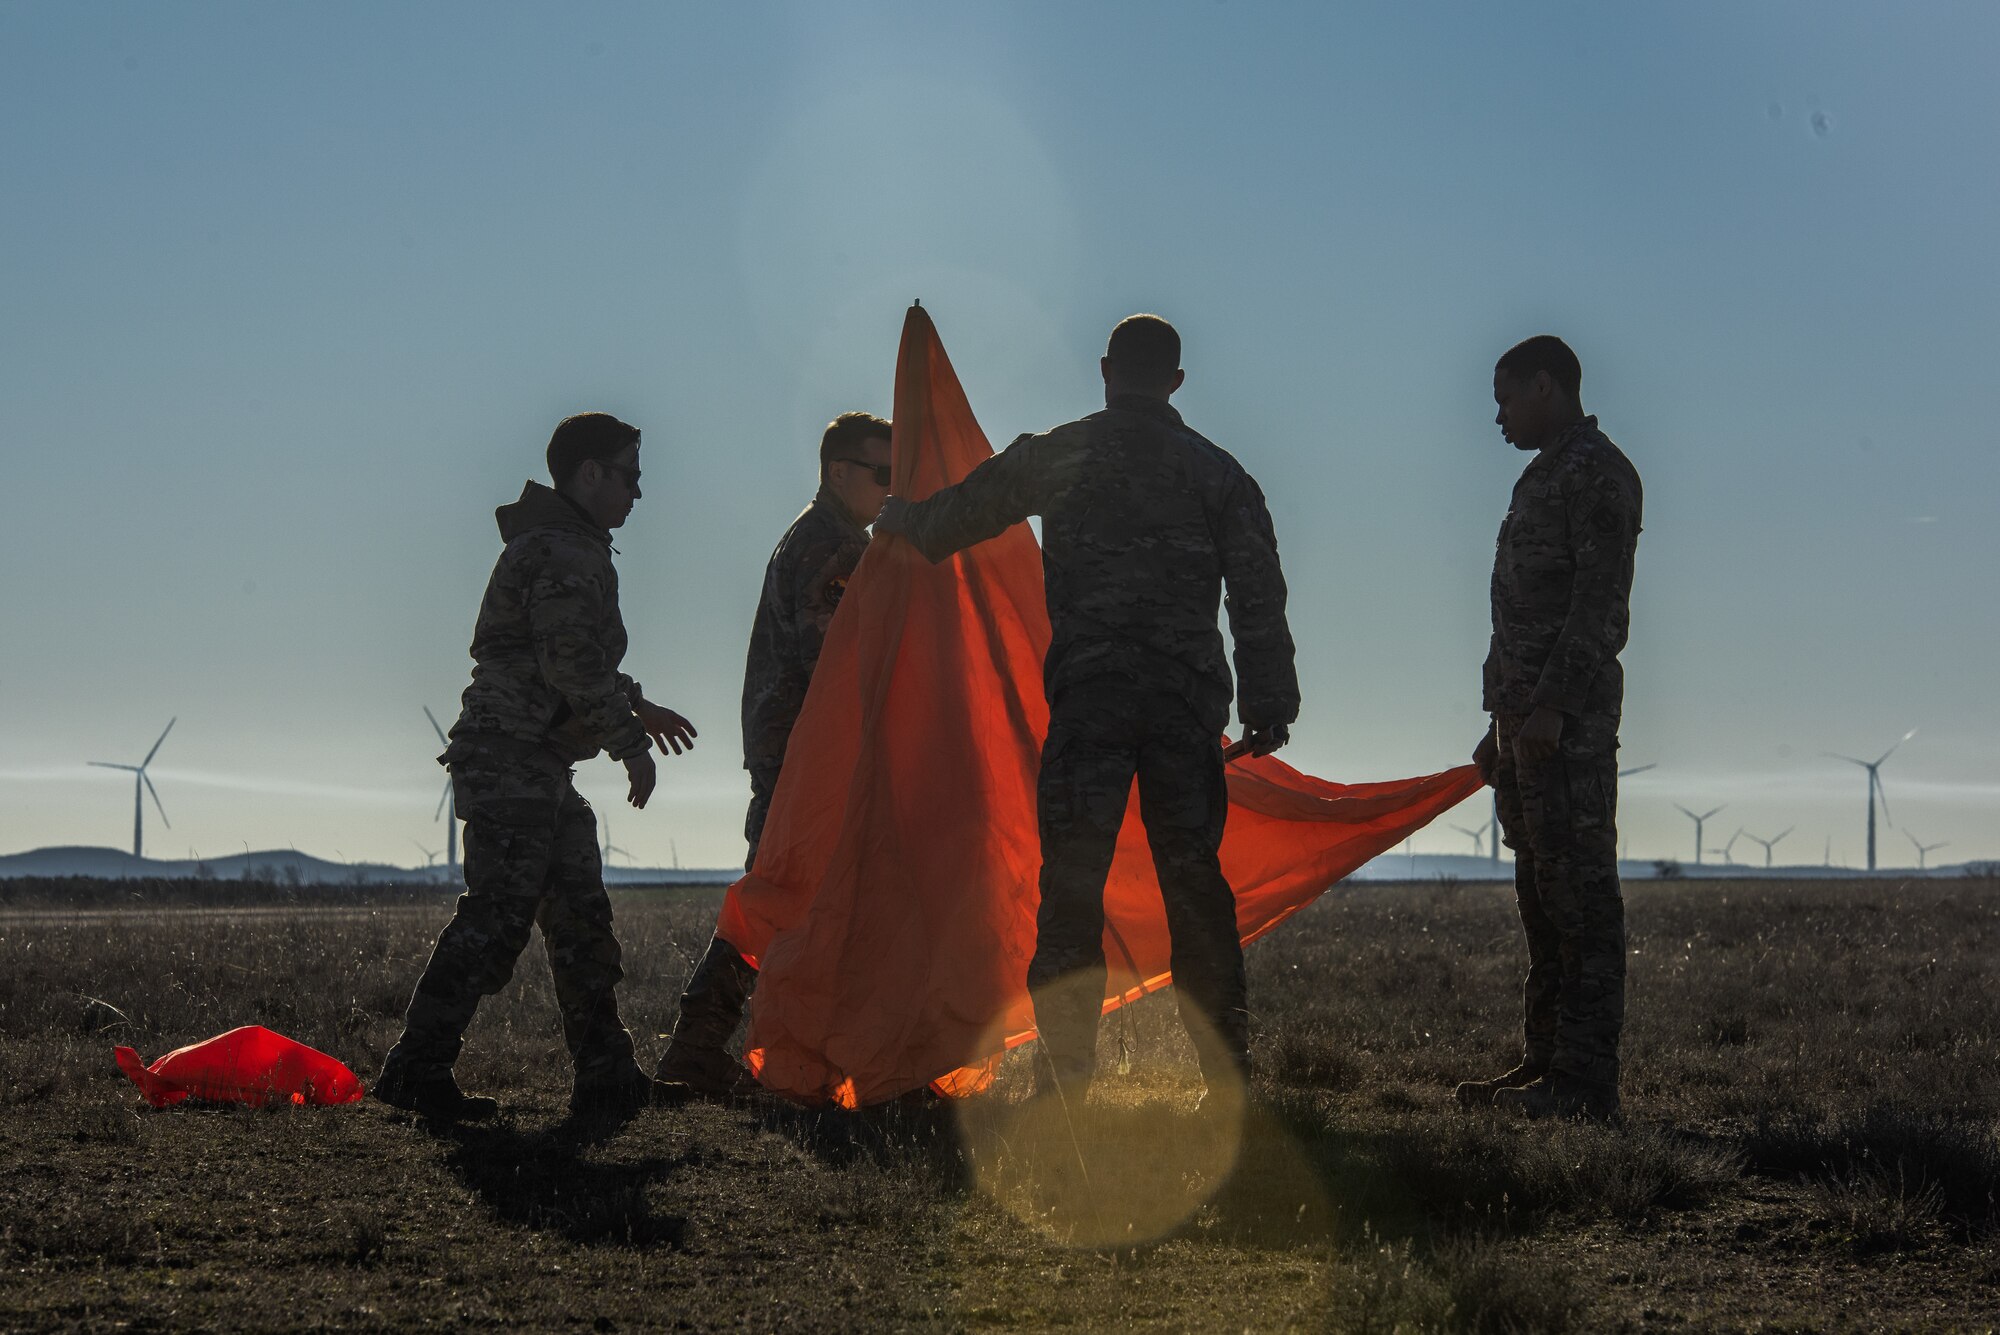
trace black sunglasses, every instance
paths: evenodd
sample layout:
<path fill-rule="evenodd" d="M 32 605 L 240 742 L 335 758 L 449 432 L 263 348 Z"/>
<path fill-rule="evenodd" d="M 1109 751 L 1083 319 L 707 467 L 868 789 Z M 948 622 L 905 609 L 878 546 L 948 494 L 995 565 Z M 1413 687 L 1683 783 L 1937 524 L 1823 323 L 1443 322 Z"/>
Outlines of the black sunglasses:
<path fill-rule="evenodd" d="M 850 458 L 841 458 L 838 462 L 843 462 L 872 471 L 874 481 L 878 486 L 887 487 L 891 485 L 891 464 L 872 464 L 862 460 Z"/>

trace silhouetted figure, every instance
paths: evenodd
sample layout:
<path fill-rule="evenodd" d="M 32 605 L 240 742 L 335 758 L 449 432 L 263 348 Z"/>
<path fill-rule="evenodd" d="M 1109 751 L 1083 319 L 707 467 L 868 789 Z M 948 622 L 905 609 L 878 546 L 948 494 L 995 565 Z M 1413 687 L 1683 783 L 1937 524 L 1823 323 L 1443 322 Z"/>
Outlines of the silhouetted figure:
<path fill-rule="evenodd" d="M 745 820 L 746 870 L 752 868 L 791 732 L 797 722 L 830 622 L 869 540 L 867 529 L 888 494 L 891 451 L 891 423 L 866 413 L 850 412 L 837 417 L 824 431 L 819 448 L 819 489 L 812 502 L 794 521 L 769 558 L 749 645 L 742 699 L 744 766 L 750 776 L 752 795 Z M 686 988 L 669 1048 L 656 1075 L 708 1097 L 731 1098 L 751 1092 L 756 1084 L 726 1047 L 742 1017 L 756 972 L 731 944 L 714 936 Z"/>
<path fill-rule="evenodd" d="M 1516 449 L 1538 452 L 1518 480 L 1498 540 L 1491 587 L 1492 639 L 1483 674 L 1484 704 L 1493 721 L 1473 756 L 1495 791 L 1506 844 L 1515 851 L 1517 900 L 1529 950 L 1523 1058 L 1507 1074 L 1458 1086 L 1461 1105 L 1506 1107 L 1529 1114 L 1615 1118 L 1619 1112 L 1619 1044 L 1624 1008 L 1625 938 L 1615 827 L 1618 731 L 1624 682 L 1617 655 L 1626 643 L 1636 544 L 1641 527 L 1642 489 L 1636 470 L 1580 406 L 1580 363 L 1562 340 L 1543 334 L 1509 349 L 1494 369 L 1496 421 Z"/>
<path fill-rule="evenodd" d="M 595 814 L 574 787 L 572 766 L 604 750 L 627 767 L 630 803 L 643 808 L 657 781 L 649 735 L 676 754 L 693 743 L 694 729 L 681 716 L 645 700 L 641 688 L 618 668 L 627 646 L 609 532 L 623 524 L 640 495 L 639 430 L 603 413 L 566 418 L 555 430 L 546 453 L 554 489 L 530 481 L 517 501 L 495 511 L 505 549 L 487 584 L 471 648 L 474 670 L 441 762 L 449 767 L 457 813 L 465 822 L 464 891 L 414 991 L 401 1038 L 387 1057 L 373 1093 L 392 1105 L 443 1119 L 490 1117 L 497 1103 L 461 1092 L 451 1070 L 480 999 L 503 988 L 535 925 L 543 932 L 574 1070 L 572 1108 L 634 1108 L 650 1098 L 655 1084 L 638 1065 L 614 995 L 623 971 L 602 875 Z"/>
<path fill-rule="evenodd" d="M 1105 982 L 1103 889 L 1135 779 L 1172 938 L 1171 969 L 1207 1081 L 1247 1076 L 1249 1041 L 1245 975 L 1233 895 L 1217 861 L 1227 807 L 1221 737 L 1234 691 L 1216 618 L 1226 584 L 1247 750 L 1261 756 L 1284 744 L 1299 707 L 1293 643 L 1285 617 L 1286 590 L 1264 494 L 1234 458 L 1186 426 L 1168 400 L 1183 382 L 1178 333 L 1157 316 L 1137 315 L 1117 325 L 1102 362 L 1106 410 L 1040 435 L 1024 435 L 957 483 L 918 503 L 890 498 L 877 529 L 905 534 L 934 563 L 1033 515 L 1042 516 L 1045 587 L 1052 633 L 1044 674 L 1051 716 L 1037 785 L 1042 864 L 1036 950 L 1028 974 L 1038 1027 L 1037 1086 L 1078 1100 L 1092 1078 Z"/>

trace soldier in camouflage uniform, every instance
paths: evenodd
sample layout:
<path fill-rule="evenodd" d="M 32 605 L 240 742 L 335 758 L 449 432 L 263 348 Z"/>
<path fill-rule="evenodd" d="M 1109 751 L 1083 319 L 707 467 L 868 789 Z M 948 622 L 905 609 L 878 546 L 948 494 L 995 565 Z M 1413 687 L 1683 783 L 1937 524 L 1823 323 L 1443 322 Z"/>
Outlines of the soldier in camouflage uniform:
<path fill-rule="evenodd" d="M 1300 705 L 1285 594 L 1271 520 L 1261 490 L 1234 458 L 1186 426 L 1168 400 L 1182 382 L 1179 335 L 1164 320 L 1143 314 L 1119 323 L 1102 362 L 1107 408 L 1044 434 L 1022 436 L 959 482 L 916 504 L 892 497 L 876 527 L 905 535 L 934 562 L 1034 515 L 1042 516 L 1045 586 L 1052 631 L 1043 682 L 1052 713 L 1037 786 L 1042 857 L 1036 950 L 1027 975 L 1040 1032 L 1037 1087 L 1076 1101 L 1092 1079 L 1105 978 L 1103 888 L 1135 779 L 1171 934 L 1171 964 L 1180 1005 L 1209 1084 L 1246 1077 L 1249 1058 L 1247 991 L 1233 895 L 1217 860 L 1227 809 L 1222 736 L 1233 689 L 1216 617 L 1225 585 L 1247 751 L 1263 755 L 1283 744 Z"/>
<path fill-rule="evenodd" d="M 614 991 L 623 974 L 601 871 L 594 812 L 572 785 L 572 766 L 605 750 L 628 769 L 631 804 L 642 808 L 656 783 L 649 733 L 677 754 L 692 743 L 693 729 L 679 715 L 646 701 L 640 687 L 617 669 L 628 642 L 620 616 L 610 537 L 639 497 L 638 430 L 606 414 L 566 418 L 551 438 L 548 461 L 555 489 L 529 481 L 519 500 L 495 511 L 505 548 L 487 585 L 470 650 L 476 664 L 441 762 L 450 769 L 457 813 L 465 822 L 464 891 L 416 987 L 400 1039 L 385 1060 L 374 1094 L 395 1106 L 443 1119 L 490 1117 L 497 1103 L 460 1092 L 451 1069 L 479 1000 L 503 988 L 535 925 L 543 932 L 575 1076 L 571 1107 L 636 1107 L 653 1093 L 619 1017 Z"/>
<path fill-rule="evenodd" d="M 1580 364 L 1563 341 L 1544 334 L 1505 353 L 1495 370 L 1496 421 L 1517 449 L 1538 451 L 1517 482 L 1498 540 L 1491 590 L 1493 632 L 1483 675 L 1484 705 L 1493 722 L 1474 755 L 1495 793 L 1506 842 L 1515 852 L 1517 900 L 1529 947 L 1530 968 L 1525 985 L 1525 1050 L 1520 1064 L 1502 1076 L 1460 1084 L 1456 1096 L 1467 1108 L 1490 1104 L 1528 1114 L 1617 1118 L 1620 1043 L 1624 1006 L 1625 936 L 1615 837 L 1618 731 L 1624 682 L 1617 655 L 1626 643 L 1636 544 L 1641 525 L 1642 489 L 1634 467 L 1580 407 Z"/>
<path fill-rule="evenodd" d="M 748 650 L 742 700 L 744 767 L 749 772 L 752 795 L 745 822 L 746 870 L 752 868 L 790 735 L 797 720 L 831 620 L 869 540 L 867 529 L 888 493 L 891 423 L 866 413 L 850 412 L 835 419 L 821 436 L 819 493 L 788 529 L 769 559 Z M 729 943 L 715 936 L 688 983 L 670 1045 L 658 1068 L 658 1077 L 702 1095 L 727 1099 L 749 1093 L 755 1084 L 727 1049 L 755 982 L 755 971 Z"/>

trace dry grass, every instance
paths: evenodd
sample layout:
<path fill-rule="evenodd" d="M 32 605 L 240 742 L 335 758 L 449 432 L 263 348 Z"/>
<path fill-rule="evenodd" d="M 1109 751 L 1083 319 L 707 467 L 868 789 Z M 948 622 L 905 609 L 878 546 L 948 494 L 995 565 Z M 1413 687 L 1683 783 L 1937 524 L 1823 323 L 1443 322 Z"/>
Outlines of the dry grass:
<path fill-rule="evenodd" d="M 1343 887 L 1251 953 L 1261 1075 L 1239 1122 L 1196 1116 L 1187 1048 L 1167 998 L 1133 1008 L 1131 1075 L 1115 1076 L 1117 1027 L 1106 1026 L 1105 1080 L 1073 1126 L 1039 1130 L 1018 1100 L 1023 1071 L 1010 1059 L 995 1095 L 946 1112 L 903 1107 L 856 1116 L 782 1111 L 651 1110 L 624 1124 L 568 1120 L 564 1054 L 539 946 L 476 1021 L 460 1075 L 513 1109 L 494 1126 L 438 1132 L 381 1109 L 146 1112 L 109 1062 L 110 1046 L 129 1042 L 147 1056 L 245 1022 L 264 1022 L 373 1075 L 448 899 L 431 889 L 319 892 L 237 885 L 10 884 L 0 914 L 0 1329 L 512 1325 L 539 1328 L 1556 1330 L 1990 1328 L 2000 1303 L 2000 886 L 1973 882 L 1634 885 L 1625 1129 L 1531 1125 L 1456 1112 L 1449 1086 L 1512 1061 L 1521 952 L 1507 890 L 1486 885 Z M 618 897 L 626 1015 L 650 1055 L 713 918 L 713 892 L 625 892 Z"/>

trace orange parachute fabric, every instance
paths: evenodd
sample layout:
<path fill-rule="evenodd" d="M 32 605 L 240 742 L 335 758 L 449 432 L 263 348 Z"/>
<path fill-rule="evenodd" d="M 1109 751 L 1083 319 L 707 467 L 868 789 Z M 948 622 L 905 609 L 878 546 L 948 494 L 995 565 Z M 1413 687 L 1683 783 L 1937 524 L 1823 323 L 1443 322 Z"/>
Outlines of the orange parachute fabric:
<path fill-rule="evenodd" d="M 760 967 L 746 1057 L 767 1089 L 801 1100 L 855 1108 L 930 1086 L 945 1094 L 972 1093 L 988 1084 L 1001 1051 L 1035 1037 L 1025 977 L 1034 946 L 1040 856 L 1034 787 L 1048 719 L 1041 668 L 1050 637 L 1038 544 L 1025 523 L 934 566 L 899 536 L 873 539 L 833 619 L 787 754 L 753 870 L 728 890 L 717 932 Z M 1266 757 L 1233 762 L 1222 867 L 1236 893 L 1239 932 L 1246 943 L 1263 935 L 1350 872 L 1475 792 L 1481 782 L 1471 766 L 1406 781 L 1357 785 L 1327 783 Z M 926 311 L 912 307 L 903 331 L 894 392 L 893 492 L 917 500 L 957 481 L 991 453 Z M 1129 808 L 1106 889 L 1107 1011 L 1168 984 L 1169 937 L 1136 800 Z"/>
<path fill-rule="evenodd" d="M 121 1045 L 113 1050 L 116 1063 L 154 1108 L 167 1107 L 192 1099 L 211 1102 L 233 1102 L 261 1106 L 274 1103 L 336 1105 L 360 1101 L 365 1089 L 352 1071 L 335 1058 L 262 1026 L 248 1025 L 170 1052 L 147 1067 L 135 1049 Z"/>

